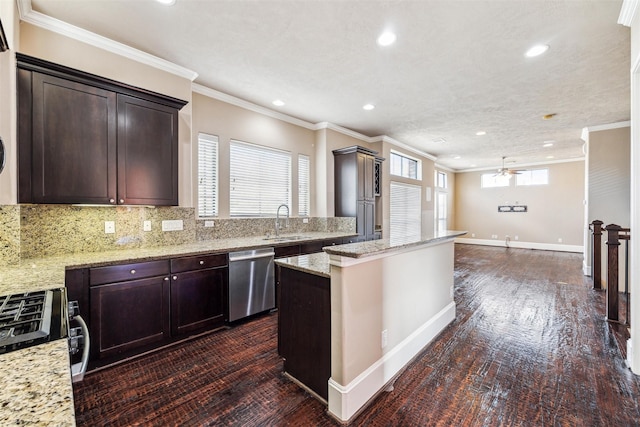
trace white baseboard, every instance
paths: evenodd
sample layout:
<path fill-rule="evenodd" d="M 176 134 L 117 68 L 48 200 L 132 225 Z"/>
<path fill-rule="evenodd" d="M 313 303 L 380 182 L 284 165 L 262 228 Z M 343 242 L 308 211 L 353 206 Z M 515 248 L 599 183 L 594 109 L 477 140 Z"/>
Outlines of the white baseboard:
<path fill-rule="evenodd" d="M 585 248 L 581 245 L 567 245 L 563 244 L 541 243 L 532 242 L 514 241 L 510 241 L 508 246 L 512 248 L 517 248 L 543 250 L 569 252 L 583 253 Z M 506 247 L 505 241 L 501 240 L 478 239 L 472 238 L 456 238 L 454 243 L 459 243 L 481 245 L 491 246 Z"/>
<path fill-rule="evenodd" d="M 584 261 L 583 264 L 583 274 L 586 276 L 591 276 L 591 266 L 586 264 L 586 261 Z"/>
<path fill-rule="evenodd" d="M 330 378 L 328 384 L 328 412 L 342 422 L 347 422 L 362 409 L 380 392 L 384 389 L 386 384 L 390 381 L 428 344 L 450 323 L 455 319 L 455 303 L 451 302 L 422 326 L 392 349 L 386 353 L 377 361 L 348 384 L 343 386 Z"/>

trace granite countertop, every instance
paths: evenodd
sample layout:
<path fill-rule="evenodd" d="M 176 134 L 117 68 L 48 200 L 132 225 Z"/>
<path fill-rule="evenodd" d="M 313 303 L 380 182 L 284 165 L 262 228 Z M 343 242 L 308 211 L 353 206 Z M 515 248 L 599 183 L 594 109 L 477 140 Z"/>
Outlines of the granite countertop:
<path fill-rule="evenodd" d="M 317 253 L 284 258 L 275 259 L 275 263 L 284 267 L 293 269 L 323 277 L 331 278 L 330 274 L 329 255 L 325 252 Z"/>
<path fill-rule="evenodd" d="M 354 233 L 334 232 L 297 233 L 295 239 L 287 240 L 287 236 L 283 235 L 279 240 L 266 239 L 262 236 L 210 240 L 189 244 L 148 248 L 142 248 L 90 253 L 82 253 L 23 260 L 19 265 L 0 267 L 0 295 L 4 295 L 32 291 L 65 287 L 65 269 L 95 267 L 124 262 L 139 262 L 157 259 L 166 259 L 178 256 L 185 256 L 250 249 L 258 247 L 268 247 L 287 246 L 292 244 L 343 237 L 352 236 Z"/>
<path fill-rule="evenodd" d="M 3 377 L 0 381 L 0 425 L 40 425 L 75 426 L 75 417 L 67 339 L 56 341 L 19 350 L 0 355 L 0 364 L 3 368 Z M 354 233 L 336 233 L 317 232 L 296 234 L 297 238 L 266 239 L 262 236 L 204 241 L 191 244 L 90 253 L 83 253 L 24 260 L 18 265 L 0 267 L 0 295 L 12 294 L 65 287 L 65 269 L 94 267 L 123 262 L 138 262 L 150 260 L 249 249 L 258 247 L 283 246 L 299 243 L 350 236 Z"/>
<path fill-rule="evenodd" d="M 361 258 L 380 254 L 406 248 L 428 244 L 450 239 L 461 236 L 468 232 L 462 231 L 447 230 L 440 232 L 425 234 L 420 236 L 391 239 L 384 239 L 353 243 L 322 248 L 327 254 L 353 258 Z"/>
<path fill-rule="evenodd" d="M 0 365 L 3 369 L 0 393 L 0 425 L 34 425 L 75 426 L 75 416 L 67 340 L 62 339 L 48 343 L 15 351 L 0 355 Z"/>

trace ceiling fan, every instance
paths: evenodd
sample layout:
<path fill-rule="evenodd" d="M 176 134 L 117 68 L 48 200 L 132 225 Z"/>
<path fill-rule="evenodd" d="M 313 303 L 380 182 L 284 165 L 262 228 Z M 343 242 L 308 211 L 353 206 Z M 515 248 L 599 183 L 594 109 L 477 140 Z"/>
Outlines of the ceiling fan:
<path fill-rule="evenodd" d="M 506 156 L 502 156 L 502 167 L 498 169 L 496 174 L 494 176 L 506 177 L 510 179 L 512 175 L 520 174 L 521 173 L 525 170 L 511 169 L 505 167 L 505 162 Z"/>

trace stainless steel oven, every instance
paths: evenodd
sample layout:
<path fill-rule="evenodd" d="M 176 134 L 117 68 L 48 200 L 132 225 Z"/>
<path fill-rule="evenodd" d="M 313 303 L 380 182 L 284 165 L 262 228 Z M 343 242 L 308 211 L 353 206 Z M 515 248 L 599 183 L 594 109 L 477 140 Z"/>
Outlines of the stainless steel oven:
<path fill-rule="evenodd" d="M 78 302 L 68 302 L 65 288 L 55 289 L 0 296 L 0 354 L 38 345 L 59 339 L 68 339 L 70 355 L 82 354 L 79 361 L 71 366 L 72 377 L 74 382 L 82 380 L 86 371 L 89 354 L 89 332 L 84 320 L 78 315 Z"/>

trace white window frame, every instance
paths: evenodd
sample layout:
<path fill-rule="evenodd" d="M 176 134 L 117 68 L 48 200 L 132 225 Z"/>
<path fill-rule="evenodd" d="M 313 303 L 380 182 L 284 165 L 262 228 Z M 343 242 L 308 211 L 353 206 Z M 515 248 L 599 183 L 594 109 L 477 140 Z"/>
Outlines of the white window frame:
<path fill-rule="evenodd" d="M 308 155 L 300 154 L 298 156 L 298 216 L 310 216 L 310 158 Z"/>
<path fill-rule="evenodd" d="M 509 175 L 498 175 L 493 172 L 491 173 L 486 173 L 481 175 L 481 188 L 497 188 L 508 187 L 510 186 L 511 176 Z"/>
<path fill-rule="evenodd" d="M 422 164 L 421 160 L 405 154 L 395 150 L 390 150 L 389 168 L 391 176 L 397 176 L 409 179 L 413 179 L 418 181 L 422 181 Z M 410 168 L 405 172 L 404 164 L 406 159 L 409 162 L 415 162 L 416 168 L 415 166 L 416 176 L 414 177 L 409 174 Z M 401 169 L 400 171 L 395 170 L 394 165 L 394 156 L 400 157 L 402 162 Z"/>
<path fill-rule="evenodd" d="M 435 186 L 436 188 L 447 189 L 448 187 L 448 175 L 446 172 L 442 171 L 436 170 L 434 180 L 435 178 Z M 444 185 L 440 185 L 441 183 L 440 177 L 443 177 L 442 184 Z"/>
<path fill-rule="evenodd" d="M 435 221 L 435 231 L 443 231 L 447 230 L 448 224 L 448 193 L 445 191 L 436 191 L 436 198 Z"/>
<path fill-rule="evenodd" d="M 202 133 L 198 133 L 198 218 L 206 218 L 217 217 L 219 213 L 219 140 L 218 136 Z"/>
<path fill-rule="evenodd" d="M 422 214 L 421 210 L 422 186 L 410 184 L 394 181 L 390 181 L 390 221 L 389 238 L 393 241 L 413 241 L 421 239 L 421 232 Z"/>
<path fill-rule="evenodd" d="M 549 185 L 549 168 L 542 168 L 540 169 L 523 170 L 518 174 L 516 176 L 516 186 L 526 186 Z M 540 176 L 533 176 L 538 175 Z"/>
<path fill-rule="evenodd" d="M 230 140 L 230 190 L 229 211 L 230 217 L 270 217 L 275 216 L 280 205 L 285 204 L 291 207 L 291 152 L 236 140 Z"/>

